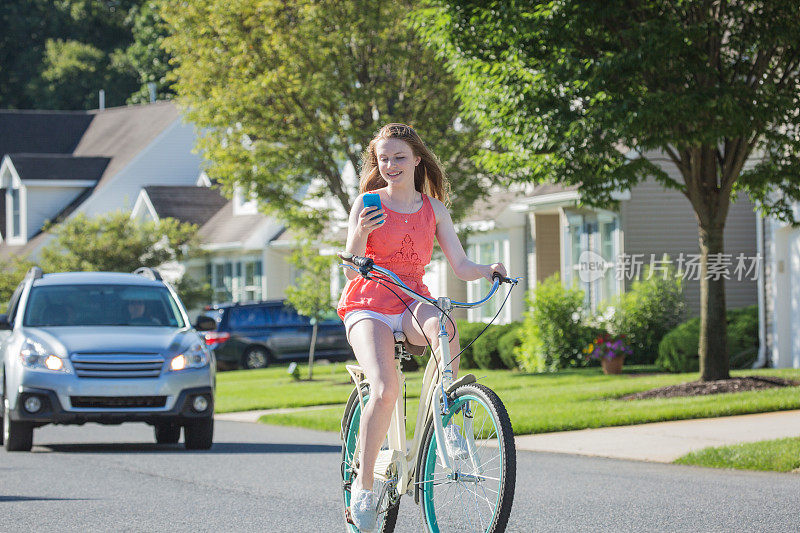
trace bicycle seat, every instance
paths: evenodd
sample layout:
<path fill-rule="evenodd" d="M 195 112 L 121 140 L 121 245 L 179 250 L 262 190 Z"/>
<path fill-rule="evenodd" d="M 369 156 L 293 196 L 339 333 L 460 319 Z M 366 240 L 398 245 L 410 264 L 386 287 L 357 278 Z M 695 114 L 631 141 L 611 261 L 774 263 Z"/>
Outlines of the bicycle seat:
<path fill-rule="evenodd" d="M 403 344 L 406 351 L 412 355 L 421 356 L 424 352 L 426 347 L 412 344 L 408 341 L 405 335 L 402 331 L 394 331 L 395 344 Z"/>

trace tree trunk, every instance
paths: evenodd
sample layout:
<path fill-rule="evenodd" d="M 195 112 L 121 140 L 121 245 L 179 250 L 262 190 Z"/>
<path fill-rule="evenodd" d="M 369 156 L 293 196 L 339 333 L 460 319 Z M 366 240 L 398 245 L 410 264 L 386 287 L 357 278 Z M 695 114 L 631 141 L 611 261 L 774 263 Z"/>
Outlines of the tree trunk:
<path fill-rule="evenodd" d="M 312 334 L 309 352 L 309 365 L 308 379 L 312 381 L 313 372 L 313 368 L 315 348 L 316 341 L 317 337 L 318 325 L 317 320 L 313 320 Z"/>
<path fill-rule="evenodd" d="M 707 228 L 700 226 L 701 272 L 701 320 L 699 342 L 699 349 L 701 381 L 707 381 L 725 379 L 729 379 L 729 358 L 727 348 L 727 333 L 725 287 L 725 279 L 722 274 L 709 273 L 709 258 L 713 254 L 722 254 L 724 250 L 723 234 L 725 226 L 717 224 Z"/>

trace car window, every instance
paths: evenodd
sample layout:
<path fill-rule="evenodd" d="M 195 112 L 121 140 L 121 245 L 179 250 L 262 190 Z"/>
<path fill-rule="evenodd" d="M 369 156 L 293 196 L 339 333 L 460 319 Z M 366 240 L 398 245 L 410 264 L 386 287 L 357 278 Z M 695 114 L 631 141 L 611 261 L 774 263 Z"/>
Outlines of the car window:
<path fill-rule="evenodd" d="M 133 285 L 46 285 L 32 288 L 25 309 L 23 324 L 27 326 L 39 327 L 50 326 L 145 326 L 186 327 L 177 304 L 166 287 Z"/>
<path fill-rule="evenodd" d="M 223 309 L 209 309 L 211 310 L 206 310 L 202 313 L 202 317 L 203 316 L 209 317 L 215 320 L 218 326 L 222 320 L 223 314 Z"/>
<path fill-rule="evenodd" d="M 284 305 L 279 308 L 280 310 L 280 320 L 282 323 L 296 325 L 305 325 L 309 324 L 309 318 L 299 315 L 295 309 L 286 305 Z"/>
<path fill-rule="evenodd" d="M 267 325 L 267 320 L 264 307 L 239 307 L 231 309 L 229 321 L 230 328 L 235 329 L 258 327 L 263 327 Z"/>

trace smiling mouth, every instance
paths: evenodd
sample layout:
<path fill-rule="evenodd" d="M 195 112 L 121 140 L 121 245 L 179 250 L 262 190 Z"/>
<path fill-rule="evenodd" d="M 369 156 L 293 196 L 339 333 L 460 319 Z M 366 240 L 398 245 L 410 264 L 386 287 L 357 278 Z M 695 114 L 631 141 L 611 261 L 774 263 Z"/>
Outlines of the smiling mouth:
<path fill-rule="evenodd" d="M 400 175 L 402 172 L 403 171 L 399 171 L 395 173 L 393 173 L 387 172 L 387 175 L 391 177 L 395 177 Z"/>

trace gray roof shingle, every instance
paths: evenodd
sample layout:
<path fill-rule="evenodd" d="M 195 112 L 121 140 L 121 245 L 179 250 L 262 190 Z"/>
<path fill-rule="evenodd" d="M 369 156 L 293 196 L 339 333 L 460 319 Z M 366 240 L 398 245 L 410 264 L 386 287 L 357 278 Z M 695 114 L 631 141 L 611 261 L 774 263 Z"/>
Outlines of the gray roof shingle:
<path fill-rule="evenodd" d="M 205 244 L 217 244 L 240 243 L 244 241 L 253 233 L 254 229 L 267 221 L 267 217 L 262 214 L 234 215 L 234 203 L 231 199 L 205 224 L 201 227 L 198 233 L 201 241 Z"/>
<path fill-rule="evenodd" d="M 94 118 L 92 114 L 82 111 L 69 112 L 61 111 L 0 110 L 0 156 L 11 153 L 52 153 L 69 154 L 73 152 Z"/>
<path fill-rule="evenodd" d="M 21 180 L 86 180 L 95 181 L 99 180 L 109 163 L 110 158 L 104 157 L 78 157 L 62 154 L 8 154 Z"/>
<path fill-rule="evenodd" d="M 221 209 L 225 206 L 228 200 L 221 195 L 218 190 L 207 187 L 187 186 L 146 186 L 144 189 L 159 218 L 172 218 L 201 226 L 207 222 Z"/>

